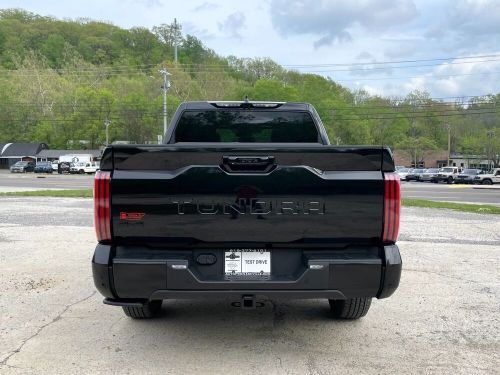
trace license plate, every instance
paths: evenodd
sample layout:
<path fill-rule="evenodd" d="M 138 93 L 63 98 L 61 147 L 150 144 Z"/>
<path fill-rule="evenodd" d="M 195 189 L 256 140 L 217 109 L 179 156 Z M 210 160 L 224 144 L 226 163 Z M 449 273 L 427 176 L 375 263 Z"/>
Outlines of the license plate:
<path fill-rule="evenodd" d="M 256 275 L 269 276 L 271 272 L 271 255 L 270 251 L 259 249 L 233 249 L 225 252 L 225 266 L 224 270 L 226 275 L 245 275 L 254 276 Z"/>

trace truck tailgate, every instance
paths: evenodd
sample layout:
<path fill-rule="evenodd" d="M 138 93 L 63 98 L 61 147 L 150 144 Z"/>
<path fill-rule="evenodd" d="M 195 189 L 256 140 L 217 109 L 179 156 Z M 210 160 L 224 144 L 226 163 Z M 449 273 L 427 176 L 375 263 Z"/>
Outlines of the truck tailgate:
<path fill-rule="evenodd" d="M 293 243 L 311 244 L 352 243 L 372 243 L 380 240 L 383 228 L 384 186 L 383 174 L 384 164 L 391 162 L 389 151 L 381 147 L 356 147 L 260 145 L 206 146 L 184 144 L 155 146 L 113 146 L 103 157 L 104 164 L 112 162 L 111 192 L 112 237 L 119 243 L 153 243 L 190 244 L 201 243 L 248 242 L 264 244 Z"/>

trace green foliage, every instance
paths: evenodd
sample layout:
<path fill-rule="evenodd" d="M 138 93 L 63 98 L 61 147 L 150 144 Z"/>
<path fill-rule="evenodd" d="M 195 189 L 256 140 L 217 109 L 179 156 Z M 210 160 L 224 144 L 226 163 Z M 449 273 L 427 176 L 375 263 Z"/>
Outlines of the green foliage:
<path fill-rule="evenodd" d="M 404 206 L 418 207 L 425 208 L 430 208 L 449 209 L 458 211 L 478 213 L 481 214 L 493 214 L 500 215 L 500 207 L 492 205 L 468 204 L 464 203 L 446 202 L 435 201 L 403 198 L 400 203 Z"/>
<path fill-rule="evenodd" d="M 304 101 L 315 105 L 333 144 L 381 144 L 404 150 L 414 159 L 419 159 L 428 151 L 447 148 L 449 126 L 452 150 L 469 155 L 485 153 L 496 166 L 500 163 L 500 115 L 496 109 L 500 94 L 471 99 L 460 104 L 432 100 L 428 93 L 415 91 L 400 99 L 381 98 L 360 90 L 353 92 L 323 76 L 287 70 L 269 58 L 252 58 L 222 57 L 206 47 L 196 36 L 182 34 L 180 25 L 174 23 L 158 25 L 150 30 L 140 27 L 125 30 L 108 23 L 84 19 L 63 21 L 19 10 L 0 10 L 0 142 L 46 142 L 53 148 L 97 148 L 105 143 L 105 120 L 111 121 L 109 128 L 110 141 L 155 142 L 163 130 L 162 79 L 157 70 L 165 66 L 170 73 L 171 86 L 168 92 L 168 113 L 170 118 L 178 105 L 186 100 L 241 100 L 247 95 L 252 100 L 279 101 Z M 173 62 L 174 45 L 178 45 L 178 63 Z"/>
<path fill-rule="evenodd" d="M 422 136 L 418 136 L 414 137 L 405 137 L 397 144 L 397 148 L 406 151 L 416 167 L 417 163 L 424 158 L 425 153 L 437 149 L 438 147 L 436 143 L 433 139 Z"/>
<path fill-rule="evenodd" d="M 46 190 L 28 191 L 6 192 L 0 192 L 0 197 L 16 196 L 39 197 L 54 197 L 77 198 L 93 198 L 93 189 L 81 189 L 79 190 Z"/>

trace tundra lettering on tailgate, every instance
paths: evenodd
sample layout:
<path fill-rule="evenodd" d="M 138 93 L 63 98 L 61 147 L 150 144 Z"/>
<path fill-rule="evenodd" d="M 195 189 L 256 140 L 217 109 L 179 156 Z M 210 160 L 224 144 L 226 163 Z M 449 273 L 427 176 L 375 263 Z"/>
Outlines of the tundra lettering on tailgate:
<path fill-rule="evenodd" d="M 245 214 L 262 215 L 276 214 L 277 215 L 307 215 L 311 214 L 316 215 L 320 215 L 325 214 L 325 203 L 321 200 L 302 201 L 294 199 L 274 199 L 252 198 L 242 198 L 231 202 L 227 202 L 205 201 L 193 199 L 180 201 L 172 200 L 171 203 L 177 206 L 177 214 L 182 215 L 188 213 L 196 213 L 204 215 L 214 215 L 218 214 L 231 215 Z"/>

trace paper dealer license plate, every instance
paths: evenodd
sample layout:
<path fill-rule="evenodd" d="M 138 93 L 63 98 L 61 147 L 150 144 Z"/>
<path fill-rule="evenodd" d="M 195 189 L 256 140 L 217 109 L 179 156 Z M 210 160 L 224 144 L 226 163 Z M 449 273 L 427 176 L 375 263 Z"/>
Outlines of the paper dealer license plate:
<path fill-rule="evenodd" d="M 259 249 L 233 249 L 225 252 L 225 265 L 224 269 L 226 275 L 270 275 L 271 267 L 271 255 L 270 251 Z"/>

